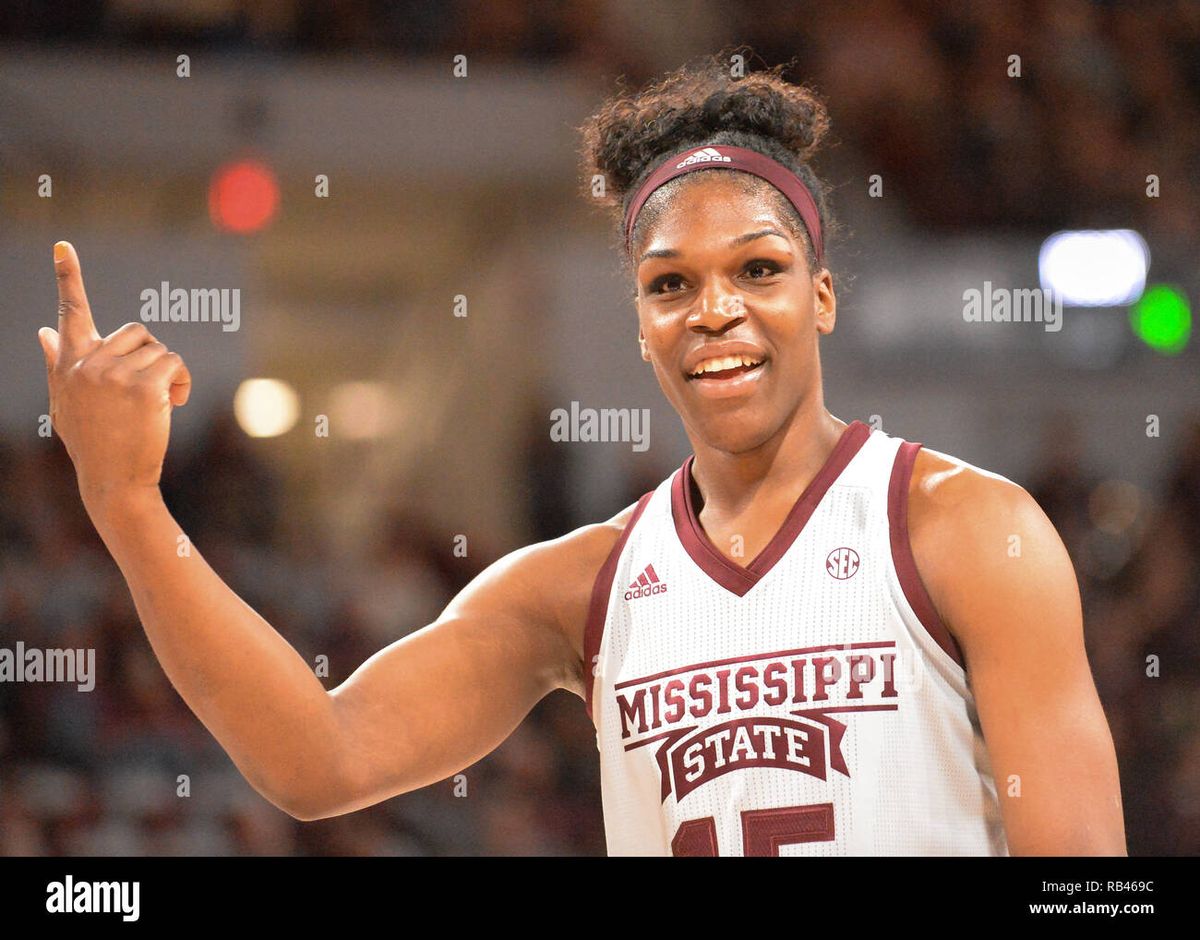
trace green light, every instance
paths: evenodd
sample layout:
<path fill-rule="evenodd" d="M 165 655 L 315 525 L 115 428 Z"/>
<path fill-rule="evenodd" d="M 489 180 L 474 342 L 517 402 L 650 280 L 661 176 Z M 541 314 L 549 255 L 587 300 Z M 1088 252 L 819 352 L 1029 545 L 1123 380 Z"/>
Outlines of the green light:
<path fill-rule="evenodd" d="M 1130 322 L 1133 333 L 1154 350 L 1167 355 L 1175 355 L 1182 351 L 1188 342 L 1191 330 L 1191 313 L 1187 298 L 1182 289 L 1176 286 L 1160 284 L 1147 288 L 1139 299 L 1130 309 Z"/>

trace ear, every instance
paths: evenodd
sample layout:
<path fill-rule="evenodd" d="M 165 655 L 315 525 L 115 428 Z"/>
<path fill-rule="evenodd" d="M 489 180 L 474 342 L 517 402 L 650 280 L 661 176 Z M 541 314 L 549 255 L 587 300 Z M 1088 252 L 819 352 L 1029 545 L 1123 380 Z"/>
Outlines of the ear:
<path fill-rule="evenodd" d="M 816 326 L 819 333 L 828 334 L 833 332 L 836 322 L 836 296 L 834 292 L 832 276 L 827 268 L 823 268 L 813 279 L 814 293 L 814 309 Z"/>
<path fill-rule="evenodd" d="M 639 327 L 638 338 L 638 342 L 642 359 L 648 363 L 650 359 L 647 349 L 646 341 L 641 327 Z"/>

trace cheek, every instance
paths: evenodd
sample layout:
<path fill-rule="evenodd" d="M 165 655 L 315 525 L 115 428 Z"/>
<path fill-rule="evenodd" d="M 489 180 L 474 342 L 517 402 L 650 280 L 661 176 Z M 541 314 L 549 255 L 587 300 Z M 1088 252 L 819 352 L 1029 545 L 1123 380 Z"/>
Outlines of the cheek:
<path fill-rule="evenodd" d="M 781 346 L 788 346 L 816 334 L 815 308 L 812 293 L 798 288 L 761 305 L 759 309 L 762 328 L 778 341 Z"/>
<path fill-rule="evenodd" d="M 652 362 L 661 361 L 666 354 L 670 351 L 675 341 L 674 331 L 669 321 L 664 318 L 656 319 L 650 315 L 640 315 L 639 320 L 640 331 L 642 339 L 638 347 L 645 350 L 644 357 Z"/>
<path fill-rule="evenodd" d="M 641 320 L 641 332 L 645 342 L 641 345 L 645 351 L 643 358 L 650 365 L 661 388 L 672 402 L 676 402 L 675 387 L 682 379 L 675 365 L 675 349 L 679 339 L 676 328 L 670 324 L 661 320 L 656 324 L 652 318 L 644 316 Z"/>
<path fill-rule="evenodd" d="M 778 354 L 787 355 L 804 343 L 804 337 L 813 330 L 808 318 L 798 315 L 794 308 L 767 313 L 765 310 L 758 320 L 758 332 Z"/>

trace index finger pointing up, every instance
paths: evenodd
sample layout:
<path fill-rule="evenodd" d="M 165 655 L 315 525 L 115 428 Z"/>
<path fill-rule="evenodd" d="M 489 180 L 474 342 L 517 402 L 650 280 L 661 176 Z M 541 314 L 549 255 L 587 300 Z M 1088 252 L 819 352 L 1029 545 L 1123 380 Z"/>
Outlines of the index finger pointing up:
<path fill-rule="evenodd" d="M 58 308 L 58 330 L 63 348 L 67 350 L 79 350 L 100 338 L 96 330 L 84 288 L 78 256 L 71 243 L 59 240 L 54 246 L 55 269 L 59 299 Z"/>

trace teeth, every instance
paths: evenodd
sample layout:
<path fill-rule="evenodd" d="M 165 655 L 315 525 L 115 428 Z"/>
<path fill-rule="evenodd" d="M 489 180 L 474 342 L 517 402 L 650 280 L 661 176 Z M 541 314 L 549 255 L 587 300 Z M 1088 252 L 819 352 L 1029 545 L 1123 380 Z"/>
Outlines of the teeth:
<path fill-rule="evenodd" d="M 745 355 L 736 355 L 705 360 L 690 374 L 694 376 L 736 368 L 742 366 L 753 366 L 758 364 L 762 361 Z"/>

